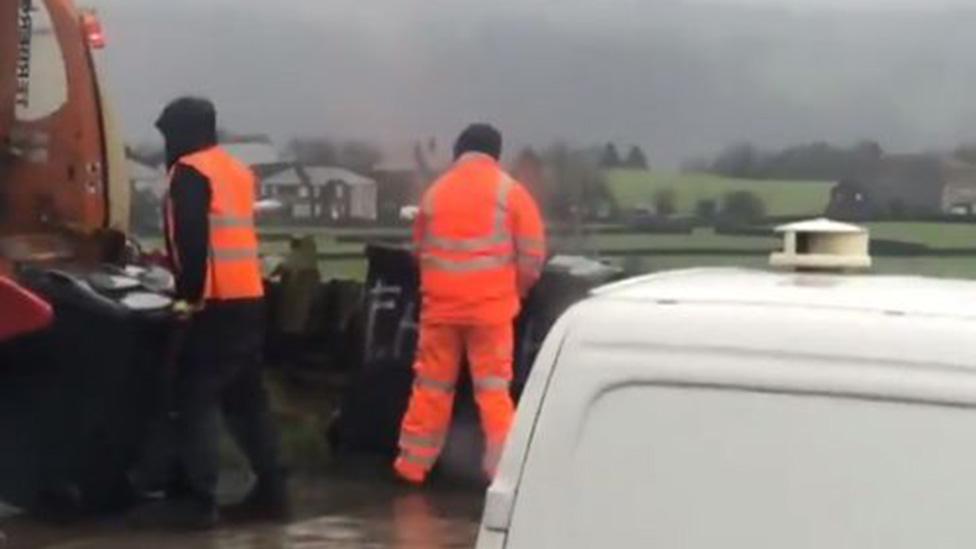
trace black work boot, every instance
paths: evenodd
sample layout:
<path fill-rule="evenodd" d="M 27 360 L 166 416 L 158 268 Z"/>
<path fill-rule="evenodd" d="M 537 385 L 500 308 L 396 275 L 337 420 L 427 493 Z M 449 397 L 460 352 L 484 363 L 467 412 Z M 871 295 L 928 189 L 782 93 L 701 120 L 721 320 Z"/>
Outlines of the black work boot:
<path fill-rule="evenodd" d="M 230 520 L 239 521 L 264 521 L 285 522 L 291 517 L 291 511 L 286 481 L 283 473 L 259 476 L 257 482 L 249 493 L 245 496 L 241 502 L 225 508 L 224 513 Z"/>

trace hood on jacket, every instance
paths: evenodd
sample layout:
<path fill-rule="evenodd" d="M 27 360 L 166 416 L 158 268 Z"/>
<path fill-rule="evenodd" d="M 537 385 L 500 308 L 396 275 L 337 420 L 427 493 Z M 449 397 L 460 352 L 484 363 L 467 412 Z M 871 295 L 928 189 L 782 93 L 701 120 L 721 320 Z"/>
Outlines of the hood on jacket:
<path fill-rule="evenodd" d="M 208 99 L 193 97 L 184 97 L 175 100 L 166 106 L 156 123 L 156 127 L 162 134 L 165 140 L 167 168 L 172 168 L 181 157 L 215 146 L 217 142 L 216 110 L 213 103 Z"/>

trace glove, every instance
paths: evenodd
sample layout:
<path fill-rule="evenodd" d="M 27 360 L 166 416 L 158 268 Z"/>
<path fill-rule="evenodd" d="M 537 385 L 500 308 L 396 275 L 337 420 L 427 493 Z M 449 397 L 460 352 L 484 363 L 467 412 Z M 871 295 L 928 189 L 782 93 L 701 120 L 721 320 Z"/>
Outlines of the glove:
<path fill-rule="evenodd" d="M 201 307 L 184 300 L 178 300 L 173 303 L 171 310 L 179 320 L 189 320 L 193 315 L 201 310 Z"/>

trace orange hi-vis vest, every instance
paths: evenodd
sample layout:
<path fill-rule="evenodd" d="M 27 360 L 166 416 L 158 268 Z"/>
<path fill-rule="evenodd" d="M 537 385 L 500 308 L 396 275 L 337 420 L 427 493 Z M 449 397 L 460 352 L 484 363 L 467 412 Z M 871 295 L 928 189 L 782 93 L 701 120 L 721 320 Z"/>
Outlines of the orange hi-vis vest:
<path fill-rule="evenodd" d="M 209 233 L 210 237 L 204 301 L 220 301 L 259 298 L 264 294 L 259 257 L 259 245 L 254 222 L 254 212 L 256 179 L 250 169 L 235 159 L 220 147 L 213 147 L 208 149 L 182 157 L 177 163 L 194 168 L 208 180 L 211 192 L 211 200 L 209 214 Z M 166 209 L 168 238 L 174 243 L 172 203 L 167 198 Z M 179 257 L 174 257 L 175 269 L 180 272 Z"/>
<path fill-rule="evenodd" d="M 484 154 L 470 153 L 461 157 L 452 169 L 432 185 L 425 194 L 414 229 L 414 244 L 420 260 L 423 301 L 421 318 L 423 322 L 466 324 L 493 324 L 509 322 L 518 314 L 521 295 L 539 278 L 546 254 L 544 228 L 537 206 L 527 191 L 502 170 L 494 159 Z"/>

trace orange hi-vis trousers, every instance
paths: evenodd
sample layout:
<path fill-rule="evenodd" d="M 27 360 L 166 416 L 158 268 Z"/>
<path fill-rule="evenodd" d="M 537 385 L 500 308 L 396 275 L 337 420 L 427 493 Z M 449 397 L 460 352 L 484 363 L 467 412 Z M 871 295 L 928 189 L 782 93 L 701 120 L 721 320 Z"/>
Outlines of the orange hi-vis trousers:
<path fill-rule="evenodd" d="M 452 414 L 456 385 L 459 377 L 462 353 L 466 351 L 486 444 L 483 468 L 490 479 L 494 476 L 503 447 L 514 418 L 514 405 L 509 390 L 513 372 L 513 328 L 510 322 L 493 325 L 422 324 L 416 360 L 414 366 L 415 378 L 409 405 L 402 423 L 399 454 L 394 467 L 400 477 L 413 483 L 422 483 L 436 462 L 445 443 Z"/>

